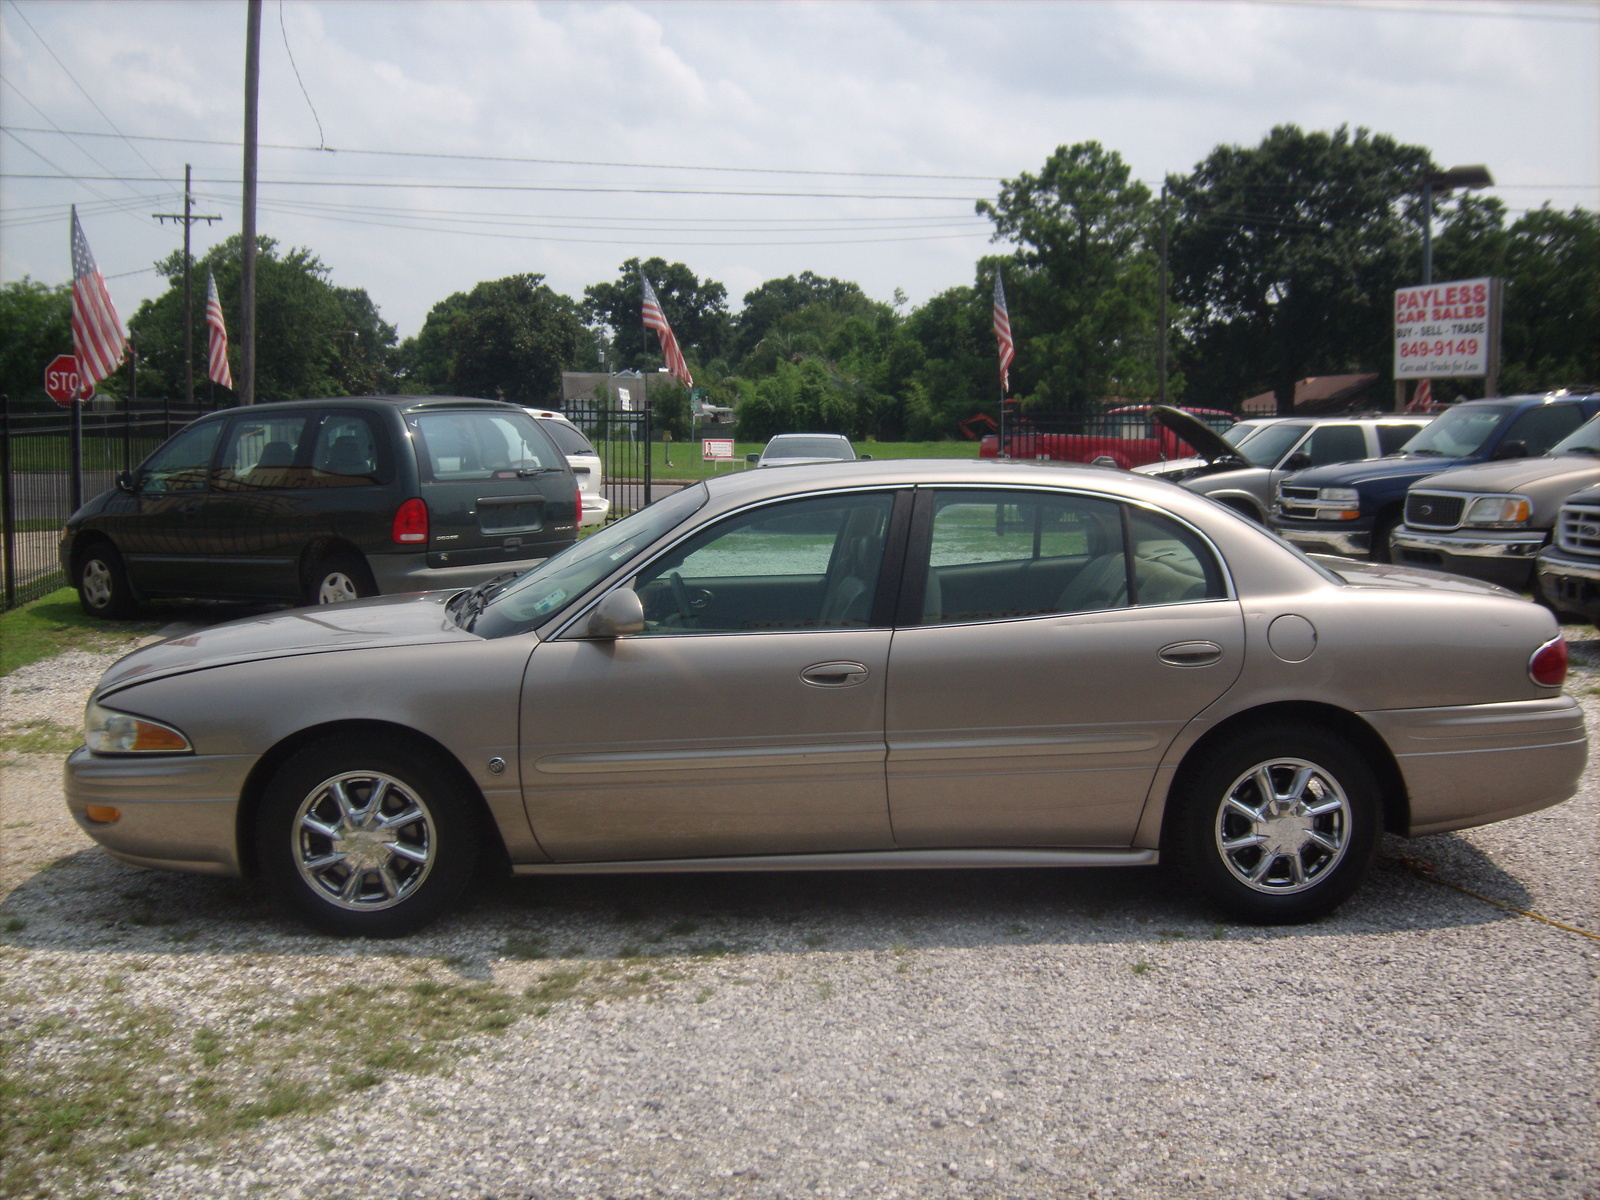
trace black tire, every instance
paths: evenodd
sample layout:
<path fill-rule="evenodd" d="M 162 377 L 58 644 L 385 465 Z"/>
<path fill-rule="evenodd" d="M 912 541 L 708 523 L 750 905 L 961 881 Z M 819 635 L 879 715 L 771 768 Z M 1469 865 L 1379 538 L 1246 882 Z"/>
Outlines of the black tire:
<path fill-rule="evenodd" d="M 1356 748 L 1339 735 L 1300 722 L 1277 722 L 1240 734 L 1214 746 L 1183 771 L 1168 807 L 1163 833 L 1162 858 L 1211 904 L 1237 919 L 1259 924 L 1291 924 L 1325 916 L 1351 895 L 1370 867 L 1382 831 L 1380 790 L 1372 770 Z M 1262 803 L 1260 772 L 1272 781 L 1278 804 Z"/>
<path fill-rule="evenodd" d="M 100 541 L 78 552 L 74 565 L 74 583 L 83 609 L 90 615 L 107 619 L 118 619 L 132 616 L 137 607 L 120 554 L 109 542 Z"/>
<path fill-rule="evenodd" d="M 394 738 L 332 739 L 312 743 L 295 753 L 273 774 L 255 819 L 255 845 L 263 877 L 289 908 L 310 925 L 339 936 L 392 937 L 411 933 L 436 919 L 455 903 L 477 870 L 484 838 L 479 807 L 456 776 L 434 756 Z"/>
<path fill-rule="evenodd" d="M 308 573 L 304 598 L 307 605 L 318 605 L 336 603 L 378 595 L 378 590 L 368 565 L 360 555 L 346 552 L 340 552 L 327 555 L 315 561 Z"/>
<path fill-rule="evenodd" d="M 1370 561 L 1387 564 L 1394 562 L 1389 540 L 1391 533 L 1402 523 L 1399 514 L 1389 513 L 1379 517 L 1374 526 L 1369 554 Z"/>

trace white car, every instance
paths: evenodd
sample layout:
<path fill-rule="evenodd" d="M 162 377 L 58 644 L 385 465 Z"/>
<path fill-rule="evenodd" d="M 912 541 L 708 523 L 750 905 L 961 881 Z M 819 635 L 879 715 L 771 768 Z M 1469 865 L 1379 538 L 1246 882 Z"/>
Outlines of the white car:
<path fill-rule="evenodd" d="M 759 456 L 755 456 L 755 465 L 759 467 L 786 466 L 839 461 L 854 461 L 858 457 L 847 437 L 836 434 L 780 434 L 771 438 Z"/>
<path fill-rule="evenodd" d="M 609 514 L 610 502 L 603 489 L 603 461 L 584 433 L 561 412 L 529 408 L 530 413 L 563 453 L 578 483 L 582 499 L 581 529 L 602 525 Z"/>

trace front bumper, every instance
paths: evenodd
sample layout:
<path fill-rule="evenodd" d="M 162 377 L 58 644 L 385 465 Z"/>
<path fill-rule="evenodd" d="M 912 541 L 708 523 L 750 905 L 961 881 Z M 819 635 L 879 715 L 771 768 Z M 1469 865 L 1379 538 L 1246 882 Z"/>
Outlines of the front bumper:
<path fill-rule="evenodd" d="M 67 807 L 82 830 L 119 860 L 143 867 L 230 876 L 242 875 L 237 822 L 238 801 L 249 773 L 258 760 L 254 755 L 98 756 L 81 746 L 68 757 L 63 773 Z M 85 811 L 90 804 L 117 808 L 120 818 L 110 823 L 91 821 Z"/>
<path fill-rule="evenodd" d="M 1537 556 L 1534 575 L 1536 590 L 1555 611 L 1579 614 L 1592 623 L 1600 624 L 1600 561 L 1572 556 L 1552 547 L 1544 550 Z"/>
<path fill-rule="evenodd" d="M 1371 548 L 1372 532 L 1370 527 L 1356 529 L 1328 524 L 1284 523 L 1273 519 L 1271 529 L 1289 542 L 1308 554 L 1320 554 L 1359 559 L 1368 557 Z"/>
<path fill-rule="evenodd" d="M 1543 531 L 1520 531 L 1501 533 L 1426 533 L 1402 526 L 1390 536 L 1392 562 L 1424 567 L 1484 580 L 1514 590 L 1526 588 L 1533 575 L 1535 559 L 1544 541 Z"/>

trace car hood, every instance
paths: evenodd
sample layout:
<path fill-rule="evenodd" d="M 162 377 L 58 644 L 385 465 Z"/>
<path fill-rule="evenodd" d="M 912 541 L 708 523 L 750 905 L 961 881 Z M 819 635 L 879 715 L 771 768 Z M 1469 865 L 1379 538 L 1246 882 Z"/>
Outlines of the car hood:
<path fill-rule="evenodd" d="M 1153 418 L 1196 450 L 1201 458 L 1212 464 L 1226 463 L 1231 466 L 1250 466 L 1235 448 L 1202 421 L 1189 414 L 1168 406 L 1156 405 L 1149 409 Z"/>
<path fill-rule="evenodd" d="M 1536 483 L 1554 483 L 1567 482 L 1576 487 L 1600 475 L 1600 457 L 1589 455 L 1563 455 L 1527 458 L 1465 467 L 1449 472 L 1448 479 L 1439 481 L 1437 490 L 1473 492 L 1498 492 L 1515 491 Z M 1432 490 L 1436 486 L 1425 480 L 1422 485 Z"/>
<path fill-rule="evenodd" d="M 1491 583 L 1467 577 L 1415 567 L 1384 564 L 1313 554 L 1315 560 L 1354 586 L 1381 588 L 1415 588 L 1519 598 L 1515 592 Z"/>
<path fill-rule="evenodd" d="M 1309 468 L 1290 477 L 1290 481 L 1297 486 L 1359 486 L 1380 480 L 1411 476 L 1421 476 L 1453 469 L 1477 461 L 1469 458 L 1448 458 L 1423 455 L 1399 455 L 1379 459 Z"/>
<path fill-rule="evenodd" d="M 369 649 L 477 639 L 475 635 L 460 629 L 444 611 L 444 604 L 456 593 L 446 591 L 382 597 L 336 605 L 302 608 L 228 622 L 143 647 L 121 659 L 103 675 L 96 692 L 97 696 L 133 683 L 240 662 L 355 649 Z"/>

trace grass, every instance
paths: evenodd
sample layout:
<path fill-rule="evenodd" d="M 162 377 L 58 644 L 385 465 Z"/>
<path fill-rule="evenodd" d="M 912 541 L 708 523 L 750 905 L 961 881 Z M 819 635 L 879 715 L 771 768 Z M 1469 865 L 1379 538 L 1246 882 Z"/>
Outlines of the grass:
<path fill-rule="evenodd" d="M 675 971 L 644 971 L 606 962 L 550 969 L 521 995 L 493 983 L 433 977 L 438 961 L 406 961 L 383 981 L 347 982 L 284 1002 L 269 984 L 158 1003 L 135 997 L 129 976 L 120 972 L 101 979 L 101 1000 L 80 1001 L 69 1018 L 47 1013 L 65 990 L 77 990 L 81 981 L 58 979 L 6 998 L 15 1018 L 0 1038 L 0 1196 L 43 1194 L 64 1197 L 102 1195 L 106 1165 L 133 1149 L 169 1147 L 227 1136 L 274 1118 L 322 1113 L 398 1074 L 441 1074 L 482 1041 L 568 1001 L 589 1004 L 648 993 L 685 976 Z"/>
<path fill-rule="evenodd" d="M 66 755 L 82 743 L 82 730 L 77 727 L 66 727 L 47 720 L 33 720 L 8 729 L 0 730 L 0 763 L 9 763 L 14 755 L 28 754 Z"/>
<path fill-rule="evenodd" d="M 132 649 L 133 641 L 153 633 L 159 623 L 150 620 L 110 621 L 90 616 L 81 609 L 74 589 L 61 588 L 31 603 L 0 614 L 0 675 L 8 674 L 20 667 L 74 649 L 102 652 Z"/>

